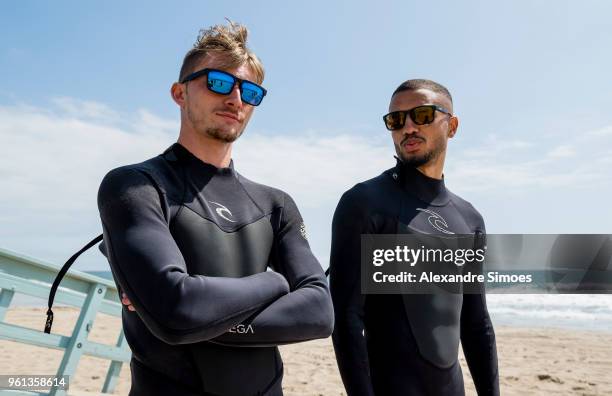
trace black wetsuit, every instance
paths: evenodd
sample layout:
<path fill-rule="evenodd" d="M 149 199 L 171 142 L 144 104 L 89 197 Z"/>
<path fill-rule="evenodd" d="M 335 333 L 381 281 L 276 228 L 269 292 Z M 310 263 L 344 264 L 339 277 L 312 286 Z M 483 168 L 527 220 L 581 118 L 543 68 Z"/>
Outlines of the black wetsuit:
<path fill-rule="evenodd" d="M 98 204 L 103 226 L 105 248 L 115 281 L 132 302 L 136 313 L 123 310 L 123 326 L 127 340 L 133 352 L 131 395 L 281 395 L 282 362 L 276 345 L 330 336 L 333 326 L 333 311 L 327 283 L 321 267 L 309 248 L 302 219 L 293 200 L 285 192 L 248 181 L 232 168 L 217 168 L 201 161 L 179 144 L 175 144 L 159 156 L 139 164 L 122 167 L 109 172 L 100 186 Z"/>
<path fill-rule="evenodd" d="M 360 234 L 472 234 L 485 232 L 483 219 L 473 206 L 445 188 L 444 181 L 429 178 L 414 168 L 405 166 L 398 161 L 397 165 L 375 178 L 356 185 L 342 196 L 333 218 L 330 285 L 335 313 L 335 325 L 333 339 L 338 365 L 348 395 L 407 396 L 411 395 L 454 396 L 464 394 L 464 385 L 458 357 L 459 338 L 479 395 L 498 395 L 499 391 L 495 335 L 487 310 L 484 292 L 474 294 L 436 295 L 362 294 L 360 286 Z"/>

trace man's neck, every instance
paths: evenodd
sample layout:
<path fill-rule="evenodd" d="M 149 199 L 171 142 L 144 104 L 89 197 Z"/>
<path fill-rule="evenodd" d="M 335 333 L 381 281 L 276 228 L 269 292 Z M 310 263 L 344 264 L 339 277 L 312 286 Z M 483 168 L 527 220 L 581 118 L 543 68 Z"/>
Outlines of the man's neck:
<path fill-rule="evenodd" d="M 421 173 L 431 178 L 441 180 L 443 176 L 444 163 L 445 157 L 443 153 L 435 160 L 427 163 L 416 168 L 421 172 Z"/>
<path fill-rule="evenodd" d="M 218 168 L 225 168 L 229 166 L 231 158 L 232 148 L 232 143 L 224 142 L 207 136 L 203 136 L 195 134 L 188 134 L 181 131 L 178 142 L 190 152 L 199 159 Z"/>

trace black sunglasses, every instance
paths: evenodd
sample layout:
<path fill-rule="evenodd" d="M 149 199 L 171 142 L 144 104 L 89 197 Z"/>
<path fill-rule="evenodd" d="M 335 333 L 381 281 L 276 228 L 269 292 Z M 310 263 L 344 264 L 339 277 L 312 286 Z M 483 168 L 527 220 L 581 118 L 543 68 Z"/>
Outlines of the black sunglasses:
<path fill-rule="evenodd" d="M 185 83 L 207 74 L 207 87 L 212 92 L 224 95 L 229 95 L 232 91 L 237 83 L 241 94 L 241 101 L 256 107 L 260 104 L 267 92 L 263 87 L 250 81 L 241 79 L 231 74 L 221 70 L 206 68 L 190 74 L 183 78 L 179 83 Z"/>
<path fill-rule="evenodd" d="M 435 118 L 435 112 L 436 110 L 452 116 L 452 113 L 440 106 L 436 105 L 422 105 L 411 109 L 391 112 L 383 116 L 383 120 L 387 129 L 391 131 L 397 130 L 403 128 L 406 122 L 406 116 L 409 116 L 415 125 L 426 125 L 432 123 Z"/>

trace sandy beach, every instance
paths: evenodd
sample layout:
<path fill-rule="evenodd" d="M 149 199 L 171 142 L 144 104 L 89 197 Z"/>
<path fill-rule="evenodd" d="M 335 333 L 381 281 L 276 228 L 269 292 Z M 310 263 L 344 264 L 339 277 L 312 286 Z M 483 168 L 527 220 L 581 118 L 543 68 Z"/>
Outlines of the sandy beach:
<path fill-rule="evenodd" d="M 497 326 L 496 330 L 502 395 L 612 395 L 612 333 L 536 328 L 514 328 Z M 281 347 L 285 365 L 284 387 L 286 395 L 345 395 L 336 365 L 330 338 Z M 0 340 L 0 374 L 54 374 L 61 360 L 62 351 L 37 347 Z M 99 395 L 110 362 L 96 358 L 82 357 L 76 375 L 70 379 L 70 396 Z M 5 322 L 41 330 L 45 319 L 44 309 L 28 307 L 9 308 Z M 121 324 L 119 318 L 98 314 L 90 338 L 94 341 L 109 344 L 115 343 Z M 73 308 L 56 308 L 53 332 L 69 336 L 79 313 Z M 125 365 L 122 370 L 120 380 L 114 394 L 127 395 L 130 385 L 129 367 Z M 476 395 L 465 361 L 461 356 L 467 395 Z"/>

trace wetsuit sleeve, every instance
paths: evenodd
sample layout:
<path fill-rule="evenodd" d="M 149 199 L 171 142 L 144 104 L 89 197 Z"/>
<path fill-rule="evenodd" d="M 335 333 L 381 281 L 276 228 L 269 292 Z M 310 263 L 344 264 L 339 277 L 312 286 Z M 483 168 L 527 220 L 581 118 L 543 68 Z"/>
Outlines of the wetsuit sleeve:
<path fill-rule="evenodd" d="M 335 314 L 335 328 L 332 336 L 339 370 L 348 396 L 363 395 L 373 396 L 374 392 L 371 384 L 367 349 L 364 334 L 364 307 L 366 295 L 361 294 L 360 283 L 360 268 L 361 234 L 368 232 L 369 226 L 367 211 L 362 206 L 363 198 L 355 187 L 343 195 L 337 207 L 333 218 L 332 229 L 332 240 L 330 262 L 330 285 Z"/>
<path fill-rule="evenodd" d="M 264 309 L 253 318 L 242 323 L 243 332 L 229 332 L 217 338 L 213 342 L 227 345 L 244 346 L 271 346 L 329 337 L 333 328 L 333 309 L 327 281 L 322 268 L 310 249 L 305 233 L 303 220 L 293 200 L 285 194 L 284 203 L 275 235 L 272 260 L 272 266 L 287 279 L 291 291 Z"/>
<path fill-rule="evenodd" d="M 480 396 L 496 396 L 500 395 L 499 383 L 498 364 L 495 335 L 493 326 L 487 309 L 484 285 L 482 285 L 478 293 L 464 294 L 460 323 L 460 334 L 463 351 L 478 394 Z M 476 267 L 475 271 L 481 274 L 483 273 L 483 265 L 481 264 Z"/>
<path fill-rule="evenodd" d="M 143 322 L 156 337 L 169 344 L 193 343 L 213 338 L 221 334 L 288 292 L 288 284 L 282 275 L 271 271 L 242 278 L 209 277 L 188 274 L 185 261 L 169 230 L 168 206 L 164 195 L 144 173 L 130 168 L 119 168 L 109 173 L 102 182 L 98 194 L 98 205 L 103 227 L 106 250 L 113 274 L 118 285 L 127 295 Z"/>

